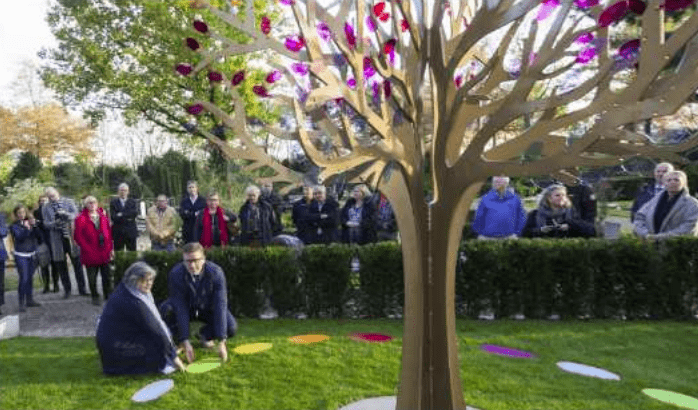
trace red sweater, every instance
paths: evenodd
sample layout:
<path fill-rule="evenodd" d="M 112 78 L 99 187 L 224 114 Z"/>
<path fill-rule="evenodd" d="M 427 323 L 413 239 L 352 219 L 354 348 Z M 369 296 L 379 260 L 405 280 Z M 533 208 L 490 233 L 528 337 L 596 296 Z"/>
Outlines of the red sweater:
<path fill-rule="evenodd" d="M 109 225 L 109 221 L 102 208 L 97 209 L 100 216 L 100 226 L 98 231 L 91 219 L 89 214 L 89 210 L 86 207 L 78 216 L 75 221 L 74 239 L 80 248 L 81 259 L 81 263 L 86 266 L 97 266 L 107 264 L 110 260 L 110 255 L 113 248 L 111 229 Z M 102 247 L 100 245 L 100 232 L 104 238 Z"/>

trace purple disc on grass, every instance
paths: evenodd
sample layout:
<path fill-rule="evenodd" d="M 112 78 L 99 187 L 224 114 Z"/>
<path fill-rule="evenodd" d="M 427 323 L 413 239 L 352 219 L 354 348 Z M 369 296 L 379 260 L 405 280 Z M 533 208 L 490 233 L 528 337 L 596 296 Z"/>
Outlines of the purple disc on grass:
<path fill-rule="evenodd" d="M 488 344 L 483 344 L 485 345 L 481 345 L 481 349 L 488 353 L 518 358 L 533 358 L 534 356 L 532 353 L 521 350 L 500 346 Z"/>

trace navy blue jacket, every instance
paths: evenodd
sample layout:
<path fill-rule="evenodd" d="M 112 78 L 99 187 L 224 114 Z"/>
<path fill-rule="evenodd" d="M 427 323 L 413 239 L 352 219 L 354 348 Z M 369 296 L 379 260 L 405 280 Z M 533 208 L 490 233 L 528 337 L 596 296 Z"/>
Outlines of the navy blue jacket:
<path fill-rule="evenodd" d="M 10 231 L 13 237 L 14 243 L 14 249 L 16 252 L 29 253 L 36 251 L 38 242 L 41 240 L 41 232 L 36 226 L 31 229 L 27 229 L 20 221 L 15 221 L 10 227 Z"/>
<path fill-rule="evenodd" d="M 179 214 L 183 222 L 182 231 L 182 235 L 185 243 L 194 242 L 198 240 L 195 235 L 195 225 L 197 214 L 206 207 L 206 201 L 203 197 L 199 195 L 193 204 L 188 196 L 185 196 L 180 203 Z"/>
<path fill-rule="evenodd" d="M 647 184 L 640 188 L 637 193 L 635 199 L 631 208 L 631 222 L 634 221 L 635 215 L 643 205 L 650 201 L 655 195 L 655 181 Z"/>
<path fill-rule="evenodd" d="M 145 303 L 129 292 L 122 282 L 109 297 L 102 313 L 96 333 L 96 342 L 100 353 L 104 374 L 137 374 L 158 372 L 168 365 L 174 366 L 174 360 L 176 356 L 176 349 L 168 333 L 166 333 Z"/>
<path fill-rule="evenodd" d="M 312 243 L 313 237 L 313 228 L 309 219 L 310 205 L 303 197 L 302 199 L 294 203 L 292 213 L 292 219 L 296 229 L 296 235 L 303 243 L 308 244 Z"/>
<path fill-rule="evenodd" d="M 137 226 L 135 220 L 138 214 L 137 204 L 135 200 L 129 197 L 125 202 L 123 207 L 119 198 L 115 198 L 110 203 L 110 214 L 113 226 L 112 227 L 112 237 L 123 236 L 129 238 L 136 238 L 138 235 Z M 122 214 L 121 216 L 117 216 L 118 212 Z"/>
<path fill-rule="evenodd" d="M 4 214 L 3 216 L 0 212 L 0 261 L 5 261 L 7 258 L 7 254 L 4 243 L 4 239 L 8 234 L 8 229 L 6 224 Z"/>
<path fill-rule="evenodd" d="M 202 317 L 211 317 L 215 339 L 226 339 L 228 334 L 227 329 L 227 289 L 225 276 L 221 268 L 213 262 L 206 261 L 197 287 L 183 262 L 177 263 L 169 273 L 168 282 L 169 301 L 174 307 L 178 332 L 178 344 L 190 338 L 190 331 L 189 326 L 191 318 Z"/>
<path fill-rule="evenodd" d="M 320 208 L 318 201 L 314 200 L 311 202 L 309 214 L 308 218 L 312 226 L 314 239 L 312 243 L 323 243 L 327 244 L 337 241 L 337 231 L 339 223 L 339 204 L 331 198 L 327 198 Z M 323 231 L 318 236 L 318 227 Z M 326 215 L 326 218 L 322 218 L 322 215 Z"/>

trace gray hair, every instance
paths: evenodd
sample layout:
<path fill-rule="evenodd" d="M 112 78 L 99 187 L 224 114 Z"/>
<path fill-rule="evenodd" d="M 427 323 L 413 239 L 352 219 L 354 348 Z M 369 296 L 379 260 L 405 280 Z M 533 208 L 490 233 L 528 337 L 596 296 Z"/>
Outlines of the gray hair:
<path fill-rule="evenodd" d="M 670 163 L 666 162 L 662 162 L 662 163 L 657 164 L 654 169 L 656 170 L 657 169 L 660 167 L 666 167 L 668 173 L 674 171 L 674 166 Z"/>
<path fill-rule="evenodd" d="M 326 187 L 322 185 L 318 185 L 314 188 L 314 192 L 321 192 L 326 193 Z"/>
<path fill-rule="evenodd" d="M 123 188 L 129 189 L 129 185 L 127 183 L 123 182 L 124 183 L 119 184 L 118 188 L 119 190 Z"/>
<path fill-rule="evenodd" d="M 249 185 L 245 190 L 245 195 L 249 195 L 251 193 L 255 193 L 258 195 L 260 195 L 260 188 L 254 185 Z"/>
<path fill-rule="evenodd" d="M 165 200 L 167 200 L 168 199 L 166 195 L 162 194 L 161 194 L 157 196 L 156 201 Z"/>
<path fill-rule="evenodd" d="M 45 188 L 44 192 L 46 196 L 48 196 L 53 193 L 59 194 L 56 188 L 51 186 L 46 188 Z"/>
<path fill-rule="evenodd" d="M 152 277 L 153 278 L 157 275 L 157 271 L 146 263 L 144 262 L 141 261 L 133 263 L 125 272 L 122 281 L 127 287 L 133 288 L 137 287 L 138 282 L 145 279 Z"/>
<path fill-rule="evenodd" d="M 93 196 L 91 195 L 87 195 L 83 200 L 83 205 L 85 208 L 88 204 L 89 203 L 93 202 L 98 203 L 97 199 Z"/>

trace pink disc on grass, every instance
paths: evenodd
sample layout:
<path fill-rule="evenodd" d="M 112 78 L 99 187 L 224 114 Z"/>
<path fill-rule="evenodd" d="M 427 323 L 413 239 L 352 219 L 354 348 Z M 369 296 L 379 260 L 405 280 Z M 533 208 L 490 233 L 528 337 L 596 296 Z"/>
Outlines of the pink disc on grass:
<path fill-rule="evenodd" d="M 393 337 L 389 335 L 378 333 L 353 333 L 349 337 L 357 341 L 371 342 L 375 342 L 379 343 L 383 342 L 387 342 L 393 339 Z"/>
<path fill-rule="evenodd" d="M 535 357 L 532 353 L 525 351 L 506 347 L 488 344 L 481 345 L 482 350 L 488 353 L 511 357 L 520 358 L 531 358 Z"/>

